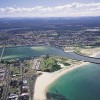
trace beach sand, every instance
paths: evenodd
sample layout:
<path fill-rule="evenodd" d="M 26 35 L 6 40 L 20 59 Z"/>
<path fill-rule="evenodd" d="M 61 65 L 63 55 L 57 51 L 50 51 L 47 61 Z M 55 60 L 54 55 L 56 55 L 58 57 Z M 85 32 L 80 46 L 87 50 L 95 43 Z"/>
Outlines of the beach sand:
<path fill-rule="evenodd" d="M 79 67 L 81 67 L 87 64 L 89 64 L 89 62 L 81 62 L 74 64 L 70 66 L 70 68 L 65 67 L 62 69 L 52 73 L 46 72 L 42 72 L 42 75 L 39 76 L 36 81 L 34 91 L 34 96 L 33 100 L 46 100 L 46 93 L 48 86 L 60 77 L 68 72 L 73 70 Z M 94 54 L 90 56 L 93 57 L 97 56 L 98 53 L 94 53 Z"/>

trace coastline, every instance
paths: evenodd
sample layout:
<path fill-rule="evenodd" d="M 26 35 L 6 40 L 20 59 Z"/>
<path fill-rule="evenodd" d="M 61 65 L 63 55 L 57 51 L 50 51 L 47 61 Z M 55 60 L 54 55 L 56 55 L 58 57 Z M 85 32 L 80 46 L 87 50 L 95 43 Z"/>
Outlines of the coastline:
<path fill-rule="evenodd" d="M 52 73 L 46 72 L 42 72 L 42 75 L 41 75 L 36 79 L 34 91 L 34 99 L 32 100 L 38 100 L 47 99 L 46 96 L 46 92 L 48 88 L 49 85 L 52 84 L 52 83 L 63 75 L 77 68 L 82 67 L 85 65 L 89 64 L 89 62 L 84 62 L 80 61 L 79 63 L 73 64 L 69 67 L 71 68 L 66 68 L 66 67 L 62 69 Z M 90 56 L 93 57 L 97 56 L 100 52 L 96 52 L 98 53 L 94 53 Z"/>

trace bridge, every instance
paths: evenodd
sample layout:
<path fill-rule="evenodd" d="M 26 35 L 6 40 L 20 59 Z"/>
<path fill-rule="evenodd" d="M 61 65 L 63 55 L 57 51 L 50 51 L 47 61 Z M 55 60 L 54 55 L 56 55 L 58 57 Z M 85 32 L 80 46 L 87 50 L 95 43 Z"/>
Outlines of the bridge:
<path fill-rule="evenodd" d="M 4 45 L 2 50 L 0 58 L 0 63 L 1 61 L 4 53 L 5 47 L 5 45 Z"/>

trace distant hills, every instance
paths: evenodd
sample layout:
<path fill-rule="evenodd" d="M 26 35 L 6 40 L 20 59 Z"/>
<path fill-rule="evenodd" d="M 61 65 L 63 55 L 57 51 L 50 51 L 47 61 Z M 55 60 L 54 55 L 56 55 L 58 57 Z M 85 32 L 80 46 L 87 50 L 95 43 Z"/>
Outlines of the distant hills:
<path fill-rule="evenodd" d="M 33 17 L 29 18 L 28 17 L 26 18 L 22 17 L 22 18 L 17 17 L 15 18 L 11 17 L 13 18 L 0 18 L 0 29 L 4 29 L 15 28 L 31 27 L 40 26 L 45 25 L 43 26 L 48 26 L 48 25 L 52 27 L 54 26 L 52 25 L 66 25 L 64 26 L 69 25 L 83 25 L 91 27 L 92 26 L 97 27 L 95 26 L 100 26 L 100 16 L 96 17 L 55 17 L 41 18 L 31 18 Z"/>

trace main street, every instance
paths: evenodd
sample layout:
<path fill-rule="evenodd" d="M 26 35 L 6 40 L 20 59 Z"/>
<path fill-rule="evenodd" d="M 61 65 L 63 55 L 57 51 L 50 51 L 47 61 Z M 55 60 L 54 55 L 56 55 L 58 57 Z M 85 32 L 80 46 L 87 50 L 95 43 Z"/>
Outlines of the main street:
<path fill-rule="evenodd" d="M 10 78 L 10 70 L 8 64 L 6 67 L 5 76 L 3 89 L 2 100 L 7 100 L 9 91 Z"/>

